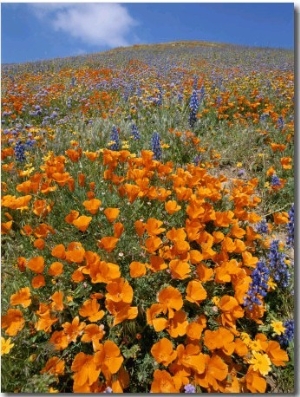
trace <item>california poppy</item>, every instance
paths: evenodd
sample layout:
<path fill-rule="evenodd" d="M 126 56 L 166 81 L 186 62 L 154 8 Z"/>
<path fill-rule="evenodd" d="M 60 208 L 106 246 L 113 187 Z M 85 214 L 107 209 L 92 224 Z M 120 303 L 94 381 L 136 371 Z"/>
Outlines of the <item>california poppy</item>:
<path fill-rule="evenodd" d="M 45 286 L 46 284 L 45 277 L 41 274 L 39 274 L 34 277 L 33 277 L 31 281 L 31 286 L 32 284 L 33 288 L 37 289 Z"/>
<path fill-rule="evenodd" d="M 10 296 L 10 304 L 14 306 L 19 304 L 23 306 L 25 308 L 31 305 L 31 293 L 29 287 L 26 287 L 22 288 L 16 293 Z"/>
<path fill-rule="evenodd" d="M 174 361 L 177 356 L 177 352 L 174 349 L 172 344 L 170 340 L 166 338 L 163 338 L 153 345 L 151 349 L 151 353 L 155 359 L 159 364 L 164 364 L 162 365 L 167 366 L 173 361 Z"/>
<path fill-rule="evenodd" d="M 90 322 L 96 322 L 102 319 L 105 314 L 104 310 L 99 310 L 100 306 L 96 299 L 87 299 L 83 304 L 79 310 L 79 314 L 83 317 L 87 317 L 88 318 Z"/>
<path fill-rule="evenodd" d="M 87 211 L 88 211 L 93 215 L 97 213 L 101 204 L 101 200 L 100 200 L 96 198 L 91 198 L 91 199 L 84 201 L 83 204 Z"/>
<path fill-rule="evenodd" d="M 97 364 L 101 369 L 104 373 L 107 378 L 109 375 L 117 373 L 121 366 L 124 360 L 121 354 L 119 347 L 111 340 L 106 340 L 101 349 L 95 353 L 94 357 Z"/>
<path fill-rule="evenodd" d="M 58 276 L 63 273 L 63 264 L 59 262 L 53 262 L 50 266 L 48 272 L 49 275 L 54 276 Z"/>
<path fill-rule="evenodd" d="M 88 325 L 84 327 L 83 334 L 81 338 L 81 341 L 87 343 L 92 342 L 94 352 L 100 350 L 100 340 L 102 340 L 105 334 L 104 327 L 103 325 L 93 324 L 88 324 Z"/>
<path fill-rule="evenodd" d="M 153 378 L 154 376 L 151 386 L 150 393 L 177 393 L 179 392 L 178 388 L 176 388 L 174 380 L 170 374 L 170 373 L 165 370 L 158 370 L 158 369 L 154 371 Z"/>
<path fill-rule="evenodd" d="M 82 232 L 85 232 L 87 229 L 92 219 L 92 217 L 88 217 L 88 216 L 83 215 L 81 216 L 80 216 L 71 223 Z"/>
<path fill-rule="evenodd" d="M 107 208 L 103 211 L 108 221 L 112 223 L 118 216 L 120 212 L 121 211 L 117 208 Z"/>
<path fill-rule="evenodd" d="M 31 270 L 36 273 L 42 273 L 44 270 L 45 265 L 44 264 L 44 259 L 42 256 L 38 256 L 30 259 L 27 264 L 27 267 Z"/>
<path fill-rule="evenodd" d="M 145 264 L 144 264 L 140 262 L 134 261 L 135 262 L 131 262 L 129 266 L 130 272 L 130 276 L 133 278 L 137 278 L 145 275 L 147 270 Z"/>
<path fill-rule="evenodd" d="M 64 374 L 65 366 L 65 361 L 61 358 L 54 356 L 49 359 L 48 360 L 42 370 L 40 371 L 42 374 L 47 372 L 48 373 L 53 374 L 57 376 L 62 375 Z"/>
<path fill-rule="evenodd" d="M 98 246 L 108 252 L 112 252 L 115 248 L 119 240 L 119 239 L 113 236 L 106 236 L 108 237 L 104 237 L 99 240 L 98 241 Z"/>
<path fill-rule="evenodd" d="M 79 316 L 76 316 L 72 321 L 72 323 L 66 322 L 62 324 L 62 326 L 66 335 L 67 335 L 68 340 L 73 342 L 75 343 L 78 337 L 82 335 L 86 327 L 86 325 L 84 322 L 80 322 Z"/>
<path fill-rule="evenodd" d="M 25 320 L 22 313 L 19 309 L 8 309 L 7 314 L 1 317 L 1 327 L 5 329 L 5 333 L 10 336 L 14 336 L 18 334 L 23 328 L 25 324 Z"/>
<path fill-rule="evenodd" d="M 186 290 L 186 300 L 187 300 L 198 305 L 198 307 L 200 302 L 206 299 L 207 295 L 207 293 L 201 282 L 197 280 L 193 280 L 188 283 Z"/>

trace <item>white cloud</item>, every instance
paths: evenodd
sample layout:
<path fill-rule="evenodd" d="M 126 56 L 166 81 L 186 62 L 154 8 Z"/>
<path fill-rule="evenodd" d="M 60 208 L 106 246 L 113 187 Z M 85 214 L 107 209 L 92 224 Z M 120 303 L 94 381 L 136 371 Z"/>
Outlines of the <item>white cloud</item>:
<path fill-rule="evenodd" d="M 75 38 L 79 39 L 83 42 L 90 45 L 114 47 L 121 46 L 126 46 L 132 44 L 130 39 L 126 39 L 132 34 L 132 29 L 139 24 L 129 14 L 126 8 L 122 5 L 115 3 L 34 3 L 29 6 L 33 8 L 35 14 L 39 19 L 46 20 L 51 24 L 55 31 L 60 31 L 68 34 Z"/>

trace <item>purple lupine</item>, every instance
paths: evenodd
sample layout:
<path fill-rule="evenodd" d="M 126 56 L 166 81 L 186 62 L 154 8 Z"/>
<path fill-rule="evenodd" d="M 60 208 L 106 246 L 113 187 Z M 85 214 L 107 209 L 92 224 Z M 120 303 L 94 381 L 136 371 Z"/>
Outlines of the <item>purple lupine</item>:
<path fill-rule="evenodd" d="M 111 134 L 111 141 L 115 142 L 110 146 L 110 149 L 114 151 L 118 151 L 120 146 L 119 134 L 117 128 L 114 126 L 113 126 Z"/>
<path fill-rule="evenodd" d="M 287 246 L 290 247 L 294 247 L 294 228 L 295 216 L 294 207 L 294 203 L 293 203 L 291 208 L 288 213 L 289 217 L 289 219 L 287 227 Z"/>
<path fill-rule="evenodd" d="M 192 384 L 188 384 L 184 386 L 184 392 L 187 393 L 196 393 L 196 389 L 195 386 L 191 385 Z"/>
<path fill-rule="evenodd" d="M 257 295 L 264 297 L 267 295 L 268 287 L 268 283 L 270 272 L 267 266 L 263 261 L 259 261 L 256 266 L 251 275 L 252 281 L 250 284 L 249 289 L 246 296 L 244 300 L 244 304 L 251 312 L 253 309 L 253 305 L 256 304 L 260 306 L 261 302 Z"/>
<path fill-rule="evenodd" d="M 160 137 L 159 133 L 155 132 L 154 132 L 151 139 L 151 143 L 152 151 L 153 151 L 155 160 L 160 160 L 162 156 L 162 151 L 160 141 Z"/>
<path fill-rule="evenodd" d="M 285 328 L 285 332 L 283 334 L 278 336 L 277 338 L 281 346 L 281 347 L 285 348 L 288 347 L 290 341 L 291 342 L 293 340 L 294 336 L 294 320 L 291 319 L 284 322 L 283 324 Z"/>
<path fill-rule="evenodd" d="M 194 89 L 191 97 L 189 105 L 190 109 L 189 122 L 190 126 L 193 127 L 197 120 L 197 114 L 199 107 L 199 102 L 196 89 L 195 91 Z"/>
<path fill-rule="evenodd" d="M 270 251 L 268 256 L 269 262 L 270 273 L 272 277 L 279 287 L 283 288 L 287 288 L 289 284 L 290 274 L 288 267 L 285 261 L 286 258 L 284 253 L 280 252 L 279 245 L 279 240 L 272 240 L 270 247 Z"/>

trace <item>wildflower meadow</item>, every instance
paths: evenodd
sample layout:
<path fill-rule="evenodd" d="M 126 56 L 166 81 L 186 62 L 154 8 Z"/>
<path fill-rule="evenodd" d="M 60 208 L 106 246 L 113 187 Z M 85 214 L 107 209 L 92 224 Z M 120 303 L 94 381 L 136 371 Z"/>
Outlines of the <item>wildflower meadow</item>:
<path fill-rule="evenodd" d="M 138 45 L 77 57 L 2 66 L 1 155 L 2 312 L 1 319 L 2 393 L 293 393 L 294 386 L 294 53 L 288 50 L 246 47 L 204 42 L 173 42 L 153 45 Z"/>

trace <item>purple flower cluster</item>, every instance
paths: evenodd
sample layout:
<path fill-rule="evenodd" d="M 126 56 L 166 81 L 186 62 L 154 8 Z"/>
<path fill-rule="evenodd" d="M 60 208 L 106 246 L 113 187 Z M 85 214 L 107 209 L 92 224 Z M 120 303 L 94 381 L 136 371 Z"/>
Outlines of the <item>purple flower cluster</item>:
<path fill-rule="evenodd" d="M 289 221 L 287 227 L 287 246 L 290 247 L 294 247 L 294 224 L 295 220 L 294 203 L 288 213 L 289 217 Z"/>
<path fill-rule="evenodd" d="M 263 261 L 259 261 L 256 266 L 251 275 L 252 281 L 249 287 L 246 298 L 244 300 L 244 304 L 251 312 L 254 304 L 260 305 L 261 303 L 260 298 L 259 300 L 258 295 L 264 297 L 267 295 L 268 287 L 268 283 L 270 272 L 267 266 Z"/>
<path fill-rule="evenodd" d="M 188 384 L 184 386 L 184 392 L 187 393 L 196 393 L 196 389 L 195 386 L 191 385 L 192 384 Z"/>
<path fill-rule="evenodd" d="M 286 348 L 289 344 L 289 342 L 293 340 L 294 336 L 294 320 L 288 320 L 284 322 L 285 332 L 281 335 L 278 336 L 278 340 L 281 346 L 281 347 Z"/>
<path fill-rule="evenodd" d="M 287 288 L 289 284 L 290 275 L 288 267 L 285 261 L 286 258 L 284 253 L 279 251 L 279 240 L 272 240 L 270 247 L 270 251 L 268 256 L 269 262 L 270 273 L 272 277 L 278 286 L 282 288 Z"/>
<path fill-rule="evenodd" d="M 151 143 L 152 151 L 153 151 L 155 160 L 160 160 L 162 157 L 162 151 L 160 141 L 160 135 L 156 132 L 154 132 L 151 139 Z"/>
<path fill-rule="evenodd" d="M 276 174 L 273 174 L 271 180 L 271 186 L 273 187 L 278 186 L 282 185 L 281 184 L 280 180 Z"/>
<path fill-rule="evenodd" d="M 26 159 L 25 150 L 26 152 L 26 145 L 20 141 L 18 141 L 15 146 L 14 150 L 14 154 L 17 162 L 24 162 Z"/>
<path fill-rule="evenodd" d="M 110 149 L 114 151 L 118 151 L 120 146 L 119 134 L 117 128 L 114 126 L 113 126 L 111 134 L 111 141 L 115 142 L 110 146 Z"/>
<path fill-rule="evenodd" d="M 195 91 L 194 89 L 191 97 L 189 105 L 190 109 L 189 122 L 190 126 L 193 127 L 197 120 L 197 114 L 199 107 L 199 102 L 196 89 Z"/>
<path fill-rule="evenodd" d="M 268 232 L 268 225 L 265 219 L 263 220 L 259 223 L 256 225 L 256 229 L 257 233 L 262 234 L 267 234 Z"/>
<path fill-rule="evenodd" d="M 140 134 L 136 125 L 134 124 L 132 124 L 132 128 L 131 131 L 132 135 L 135 140 L 139 140 L 140 138 Z"/>

